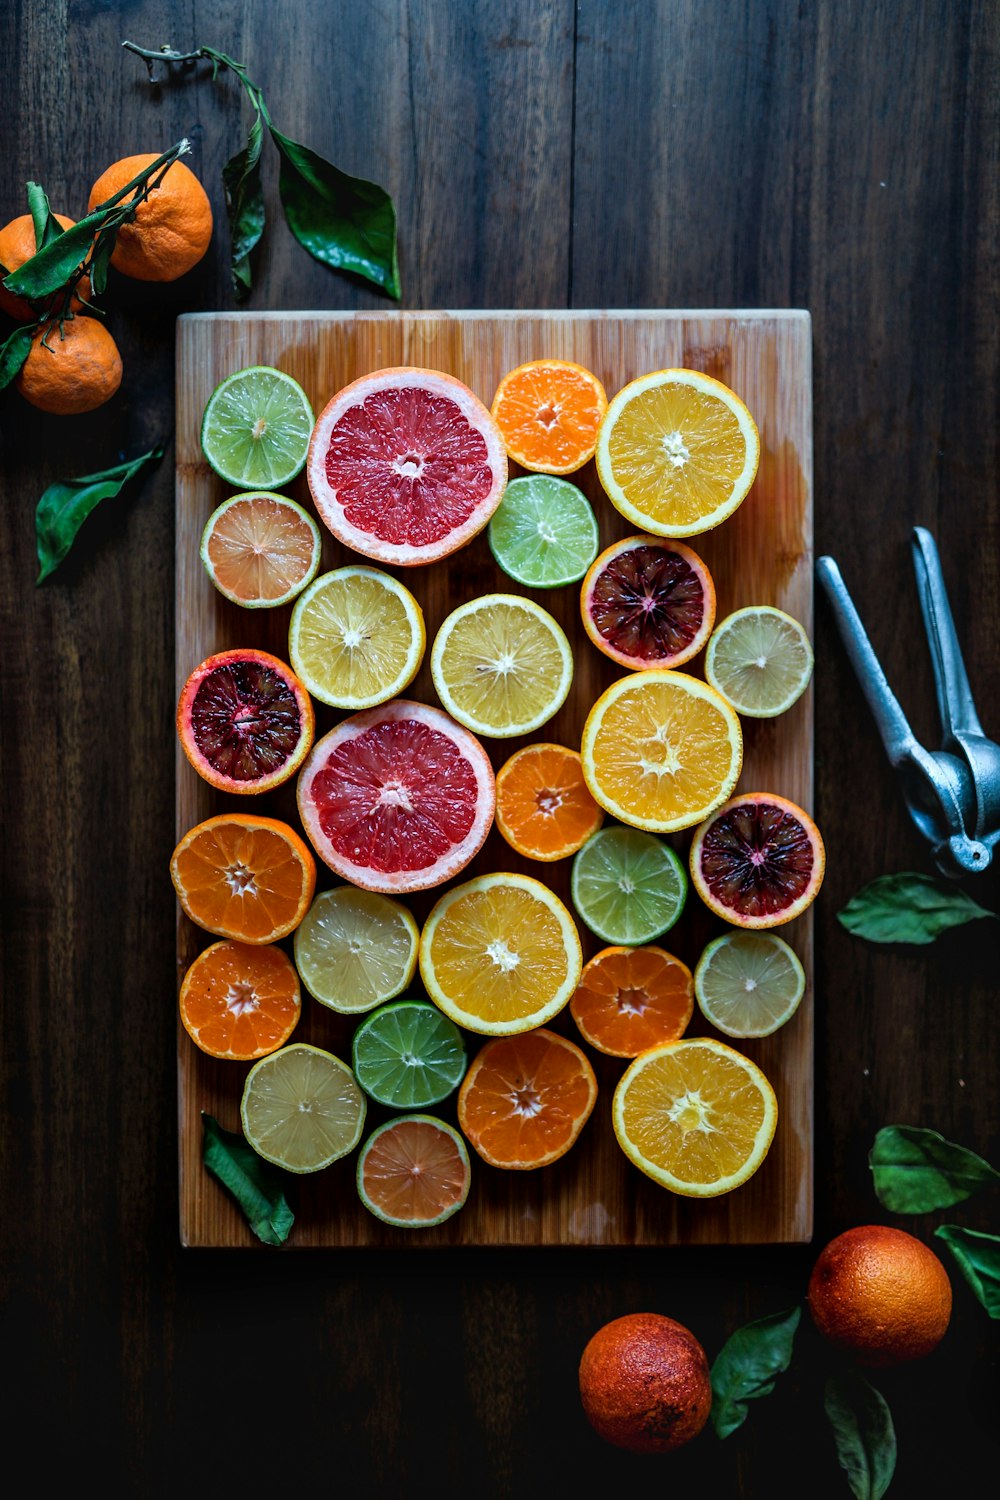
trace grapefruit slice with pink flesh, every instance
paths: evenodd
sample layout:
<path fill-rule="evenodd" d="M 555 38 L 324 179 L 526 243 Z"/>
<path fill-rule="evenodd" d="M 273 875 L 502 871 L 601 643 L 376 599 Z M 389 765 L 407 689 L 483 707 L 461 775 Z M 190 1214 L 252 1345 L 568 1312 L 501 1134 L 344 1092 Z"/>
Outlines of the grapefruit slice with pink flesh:
<path fill-rule="evenodd" d="M 588 637 L 606 656 L 632 670 L 678 667 L 691 659 L 708 642 L 715 621 L 716 595 L 712 578 L 702 559 L 686 544 L 650 535 L 633 535 L 606 548 L 589 568 L 581 588 L 581 615 Z"/>
<path fill-rule="evenodd" d="M 197 773 L 217 789 L 241 795 L 267 792 L 289 779 L 301 765 L 314 740 L 315 714 L 309 694 L 289 666 L 278 658 L 257 648 L 242 648 L 217 653 L 205 659 L 188 677 L 181 693 L 176 717 L 177 731 L 186 756 Z"/>
<path fill-rule="evenodd" d="M 689 858 L 692 880 L 702 899 L 716 915 L 736 926 L 752 929 L 768 928 L 785 924 L 809 908 L 821 885 L 825 869 L 825 850 L 819 830 L 810 815 L 788 799 L 772 793 L 745 793 L 728 800 L 696 829 Z"/>
<path fill-rule="evenodd" d="M 432 562 L 458 549 L 486 526 L 501 500 L 507 479 L 507 456 L 499 428 L 485 405 L 461 381 L 441 372 L 413 367 L 386 368 L 358 379 L 338 392 L 322 411 L 315 425 L 307 460 L 308 484 L 319 515 L 336 538 L 360 553 L 386 563 L 405 566 Z"/>
<path fill-rule="evenodd" d="M 317 743 L 300 772 L 297 787 L 298 806 L 304 828 L 318 855 L 339 875 L 365 889 L 396 893 L 431 888 L 449 879 L 465 867 L 482 846 L 492 824 L 495 805 L 495 780 L 489 758 L 477 739 L 438 709 L 402 699 L 395 700 L 345 719 Z"/>

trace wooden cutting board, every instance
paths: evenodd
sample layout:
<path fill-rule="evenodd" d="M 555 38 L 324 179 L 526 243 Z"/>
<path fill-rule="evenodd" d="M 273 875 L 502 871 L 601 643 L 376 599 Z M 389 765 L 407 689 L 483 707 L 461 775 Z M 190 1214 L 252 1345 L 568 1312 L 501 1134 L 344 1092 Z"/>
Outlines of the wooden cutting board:
<path fill-rule="evenodd" d="M 346 383 L 377 368 L 410 364 L 440 369 L 463 379 L 488 406 L 503 373 L 527 359 L 546 356 L 574 359 L 598 375 L 611 396 L 629 380 L 653 369 L 684 366 L 708 372 L 744 398 L 759 426 L 763 450 L 757 480 L 739 512 L 718 530 L 691 540 L 714 574 L 719 617 L 749 603 L 777 604 L 812 629 L 812 438 L 810 318 L 805 311 L 496 312 L 196 314 L 178 318 L 176 370 L 176 686 L 214 650 L 259 645 L 287 660 L 288 608 L 242 611 L 213 590 L 197 552 L 204 522 L 229 491 L 203 461 L 198 437 L 203 409 L 217 382 L 233 371 L 254 364 L 275 365 L 299 380 L 317 411 Z M 762 1067 L 778 1094 L 779 1122 L 770 1154 L 750 1182 L 731 1194 L 702 1202 L 675 1197 L 643 1176 L 620 1152 L 611 1127 L 611 1096 L 626 1063 L 589 1051 L 599 1080 L 599 1102 L 579 1141 L 562 1160 L 534 1173 L 504 1173 L 473 1158 L 473 1186 L 465 1209 L 439 1228 L 420 1231 L 391 1230 L 362 1209 L 354 1187 L 356 1153 L 319 1174 L 288 1178 L 287 1196 L 296 1217 L 287 1247 L 487 1245 L 642 1245 L 801 1242 L 812 1236 L 813 1027 L 812 920 L 809 912 L 781 930 L 805 964 L 808 991 L 794 1019 L 771 1038 L 737 1044 Z M 243 1084 L 249 1065 L 210 1059 L 178 1027 L 180 1238 L 188 1246 L 259 1246 L 237 1207 L 201 1164 L 203 1110 L 237 1132 Z M 745 758 L 739 789 L 778 792 L 813 809 L 813 706 L 811 689 L 778 720 L 744 722 Z M 430 567 L 398 571 L 424 607 L 429 643 L 445 614 L 461 600 L 494 590 L 528 593 L 497 570 L 483 534 L 452 557 Z M 577 586 L 537 595 L 575 642 L 575 680 L 567 704 L 538 736 L 578 747 L 585 713 L 601 691 L 623 673 L 589 643 L 580 624 Z M 217 794 L 193 771 L 177 748 L 176 837 L 203 818 L 246 802 Z M 515 855 L 495 830 L 463 877 L 509 868 L 544 879 L 569 904 L 569 861 L 543 866 Z M 683 916 L 662 943 L 693 969 L 705 943 L 724 929 L 691 892 Z M 349 1060 L 352 1023 L 305 996 L 295 1040 L 313 1042 Z M 636 530 L 606 501 L 591 462 L 575 478 L 596 508 L 603 546 Z M 176 981 L 211 938 L 178 913 Z M 292 788 L 260 798 L 259 809 L 299 826 Z M 437 701 L 426 662 L 407 695 L 431 703 Z M 354 555 L 327 537 L 323 569 L 351 561 Z M 486 745 L 497 769 L 523 741 L 492 741 Z M 418 924 L 441 891 L 410 899 Z M 340 717 L 317 703 L 317 739 Z M 553 1025 L 580 1041 L 567 1010 Z M 604 946 L 581 927 L 586 958 Z M 689 1035 L 711 1034 L 696 1008 Z M 318 889 L 340 883 L 321 863 Z M 366 1131 L 382 1121 L 385 1112 L 371 1106 Z M 288 492 L 310 505 L 302 478 Z M 691 832 L 670 839 L 685 857 Z M 436 1111 L 454 1121 L 454 1099 Z M 165 901 L 172 900 L 164 850 Z M 684 669 L 701 675 L 700 657 Z M 470 1056 L 483 1040 L 469 1036 Z"/>

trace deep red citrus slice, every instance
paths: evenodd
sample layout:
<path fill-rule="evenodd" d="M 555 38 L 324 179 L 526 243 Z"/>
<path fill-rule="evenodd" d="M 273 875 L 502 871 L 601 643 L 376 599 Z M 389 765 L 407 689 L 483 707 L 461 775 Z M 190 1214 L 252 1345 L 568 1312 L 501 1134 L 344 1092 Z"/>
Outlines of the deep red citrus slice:
<path fill-rule="evenodd" d="M 204 779 L 219 789 L 238 794 L 262 793 L 282 784 L 298 769 L 308 752 L 314 737 L 314 710 L 309 695 L 289 666 L 269 653 L 253 648 L 242 648 L 211 655 L 190 674 L 180 696 L 176 722 L 181 744 L 190 763 Z"/>
<path fill-rule="evenodd" d="M 318 417 L 306 461 L 309 486 L 319 515 L 337 538 L 360 553 L 387 563 L 410 565 L 434 561 L 457 549 L 485 527 L 500 501 L 507 481 L 507 457 L 499 428 L 488 410 L 467 386 L 447 374 L 425 369 L 405 367 L 380 370 L 353 382 L 337 393 Z"/>
<path fill-rule="evenodd" d="M 767 928 L 785 924 L 810 906 L 821 885 L 825 867 L 825 851 L 820 833 L 811 817 L 793 802 L 771 793 L 745 793 L 726 802 L 696 830 L 690 851 L 691 876 L 700 896 L 715 913 L 732 924 L 746 928 Z"/>
<path fill-rule="evenodd" d="M 581 587 L 581 611 L 585 631 L 596 646 L 613 660 L 633 670 L 676 667 L 690 660 L 708 641 L 715 621 L 716 597 L 713 580 L 703 560 L 686 544 L 649 535 L 634 535 L 605 549 L 592 564 Z"/>
<path fill-rule="evenodd" d="M 299 811 L 307 834 L 320 857 L 339 874 L 362 888 L 391 892 L 412 891 L 439 885 L 465 867 L 481 847 L 492 825 L 495 803 L 495 782 L 489 758 L 477 739 L 439 710 L 400 698 L 344 720 L 317 743 L 299 775 L 297 791 Z"/>

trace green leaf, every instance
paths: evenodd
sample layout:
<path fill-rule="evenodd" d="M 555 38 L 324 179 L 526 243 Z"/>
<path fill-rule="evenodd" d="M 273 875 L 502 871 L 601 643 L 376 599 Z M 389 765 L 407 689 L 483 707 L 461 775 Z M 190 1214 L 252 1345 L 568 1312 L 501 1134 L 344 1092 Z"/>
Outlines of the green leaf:
<path fill-rule="evenodd" d="M 259 108 L 249 132 L 246 147 L 232 156 L 222 169 L 231 242 L 231 276 L 235 297 L 240 301 L 245 300 L 252 288 L 252 275 L 248 257 L 260 240 L 265 226 L 265 208 L 259 163 L 264 133 Z"/>
<path fill-rule="evenodd" d="M 14 380 L 21 369 L 30 351 L 37 324 L 17 326 L 0 347 L 0 389 L 4 388 Z"/>
<path fill-rule="evenodd" d="M 904 872 L 877 878 L 857 892 L 837 915 L 840 922 L 848 931 L 871 942 L 927 944 L 947 929 L 986 917 L 996 918 L 996 914 L 981 907 L 957 887 L 940 883 L 929 876 L 914 872 Z"/>
<path fill-rule="evenodd" d="M 974 1293 L 992 1319 L 1000 1319 L 1000 1237 L 951 1225 L 941 1225 L 934 1235 L 944 1241 Z"/>
<path fill-rule="evenodd" d="M 846 1473 L 851 1490 L 857 1500 L 881 1500 L 891 1484 L 896 1462 L 896 1438 L 889 1408 L 880 1393 L 858 1374 L 849 1373 L 831 1378 L 826 1384 L 824 1406 L 833 1430 L 839 1462 Z"/>
<path fill-rule="evenodd" d="M 869 1155 L 869 1163 L 873 1176 L 876 1195 L 885 1208 L 900 1214 L 921 1214 L 949 1207 L 968 1198 L 981 1187 L 1000 1181 L 1000 1174 L 986 1161 L 971 1151 L 949 1141 L 935 1131 L 921 1128 L 895 1125 L 879 1129 Z"/>
<path fill-rule="evenodd" d="M 392 200 L 382 187 L 365 180 L 347 175 L 313 151 L 278 132 L 268 118 L 268 127 L 281 157 L 279 191 L 285 217 L 294 236 L 314 258 L 335 269 L 350 271 L 367 279 L 394 298 L 400 299 L 396 238 L 396 216 Z"/>
<path fill-rule="evenodd" d="M 118 495 L 124 485 L 148 465 L 158 462 L 166 449 L 162 442 L 144 454 L 100 473 L 54 482 L 43 492 L 36 509 L 36 538 L 40 572 L 35 583 L 42 583 L 67 556 L 83 523 L 101 501 Z"/>
<path fill-rule="evenodd" d="M 27 198 L 30 213 L 33 221 L 36 251 L 43 248 L 61 233 L 61 228 L 51 210 L 48 198 L 43 188 L 32 180 L 27 185 Z"/>
<path fill-rule="evenodd" d="M 801 1307 L 768 1316 L 739 1328 L 726 1342 L 712 1366 L 711 1377 L 713 1397 L 711 1415 L 717 1435 L 723 1439 L 741 1426 L 747 1415 L 747 1401 L 772 1394 L 777 1375 L 788 1369 L 791 1360 L 794 1336 L 801 1316 Z"/>
<path fill-rule="evenodd" d="M 3 286 L 17 295 L 36 300 L 47 298 L 64 286 L 89 253 L 95 233 L 99 229 L 104 216 L 100 208 L 79 221 L 68 229 L 59 233 L 18 268 L 4 278 Z"/>
<path fill-rule="evenodd" d="M 281 1172 L 262 1158 L 250 1147 L 242 1135 L 223 1129 L 213 1117 L 203 1111 L 203 1160 L 206 1168 L 236 1200 L 255 1235 L 265 1244 L 280 1245 L 285 1242 L 294 1222 L 294 1216 L 285 1199 Z"/>

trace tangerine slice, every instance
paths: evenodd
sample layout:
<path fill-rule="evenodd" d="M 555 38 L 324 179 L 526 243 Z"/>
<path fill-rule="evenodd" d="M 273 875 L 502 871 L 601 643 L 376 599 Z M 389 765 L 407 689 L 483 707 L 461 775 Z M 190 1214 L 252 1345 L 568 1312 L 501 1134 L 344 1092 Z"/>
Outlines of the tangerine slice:
<path fill-rule="evenodd" d="M 226 940 L 212 944 L 202 952 L 186 972 L 179 995 L 180 1019 L 190 1037 L 200 1049 L 213 1057 L 252 1061 L 285 1045 L 301 1016 L 301 992 L 296 970 L 282 949 L 271 945 L 250 945 Z"/>
<path fill-rule="evenodd" d="M 541 861 L 554 861 L 574 854 L 603 823 L 604 814 L 589 792 L 584 777 L 579 753 L 557 744 L 536 743 L 515 752 L 497 774 L 496 825 L 504 838 L 519 854 Z"/>
<path fill-rule="evenodd" d="M 690 850 L 690 869 L 697 892 L 713 912 L 732 924 L 749 929 L 769 928 L 787 923 L 807 909 L 821 886 L 825 868 L 825 852 L 821 834 L 809 814 L 788 799 L 771 793 L 745 793 L 726 802 L 696 830 Z"/>
<path fill-rule="evenodd" d="M 584 1039 L 600 1051 L 612 1056 L 632 1058 L 651 1047 L 678 1040 L 684 1034 L 693 1012 L 692 972 L 679 960 L 658 946 L 634 947 L 617 946 L 604 949 L 587 963 L 569 1009 Z"/>
<path fill-rule="evenodd" d="M 267 792 L 289 779 L 302 763 L 312 743 L 315 723 L 313 705 L 305 688 L 287 664 L 258 648 L 242 648 L 213 654 L 191 672 L 180 695 L 176 721 L 178 734 L 186 757 L 197 773 L 217 789 L 241 795 Z"/>
<path fill-rule="evenodd" d="M 471 1065 L 459 1092 L 458 1113 L 460 1127 L 477 1153 L 492 1166 L 514 1170 L 529 1170 L 545 1166 L 565 1155 L 578 1138 L 596 1103 L 598 1087 L 594 1070 L 583 1051 L 572 1042 L 543 1027 L 519 1036 L 497 1038 L 484 1046 Z"/>
<path fill-rule="evenodd" d="M 272 943 L 292 933 L 308 910 L 315 886 L 316 868 L 312 853 L 298 834 L 285 822 L 265 817 L 233 813 L 214 816 L 192 827 L 179 842 L 171 858 L 170 873 L 182 909 L 191 920 L 209 932 L 241 942 L 260 944 Z"/>
<path fill-rule="evenodd" d="M 593 456 L 600 424 L 609 404 L 605 389 L 597 377 L 577 363 L 555 359 L 538 359 L 521 364 L 503 377 L 490 407 L 501 433 L 509 457 L 531 471 L 561 476 L 576 471 Z"/>
<path fill-rule="evenodd" d="M 415 1114 L 387 1121 L 370 1136 L 359 1156 L 357 1171 L 358 1194 L 366 1208 L 385 1223 L 398 1227 L 411 1228 L 431 1227 L 446 1221 L 461 1209 L 468 1197 L 472 1172 L 465 1142 L 453 1127 L 434 1116 Z"/>
<path fill-rule="evenodd" d="M 608 657 L 631 670 L 678 667 L 695 656 L 710 638 L 715 618 L 716 594 L 712 577 L 698 554 L 680 542 L 667 542 L 651 535 L 637 535 L 614 544 L 603 551 L 586 574 L 581 590 L 582 623 L 591 641 Z"/>

